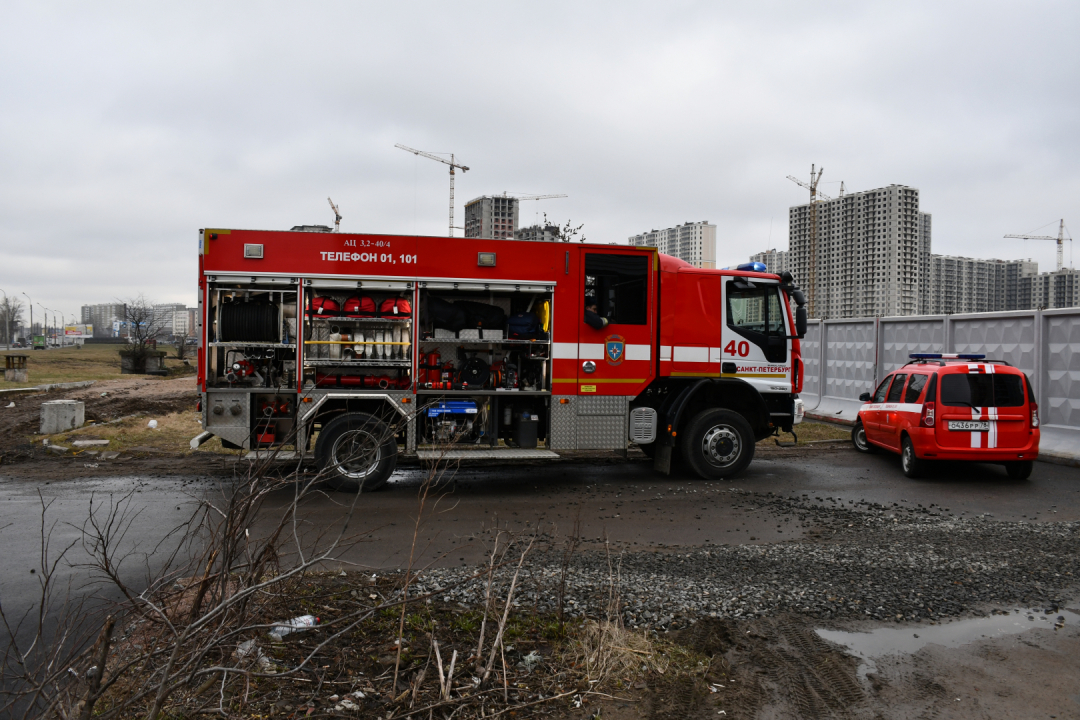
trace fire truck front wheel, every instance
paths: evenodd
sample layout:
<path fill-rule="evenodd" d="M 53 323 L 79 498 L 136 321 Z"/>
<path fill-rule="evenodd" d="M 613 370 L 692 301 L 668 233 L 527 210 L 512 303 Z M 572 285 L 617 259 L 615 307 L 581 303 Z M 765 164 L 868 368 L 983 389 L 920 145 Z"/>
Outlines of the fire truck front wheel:
<path fill-rule="evenodd" d="M 691 420 L 682 436 L 682 455 L 693 471 L 704 479 L 715 479 L 733 476 L 745 469 L 752 460 L 755 448 L 754 433 L 750 425 L 744 417 L 735 411 L 723 409 L 708 409 L 701 412 Z"/>
<path fill-rule="evenodd" d="M 334 489 L 345 492 L 369 492 L 379 489 L 385 485 L 396 467 L 397 457 L 397 446 L 395 436 L 382 421 L 368 414 L 354 412 L 341 415 L 325 425 L 319 434 L 315 449 L 315 453 L 320 470 Z"/>

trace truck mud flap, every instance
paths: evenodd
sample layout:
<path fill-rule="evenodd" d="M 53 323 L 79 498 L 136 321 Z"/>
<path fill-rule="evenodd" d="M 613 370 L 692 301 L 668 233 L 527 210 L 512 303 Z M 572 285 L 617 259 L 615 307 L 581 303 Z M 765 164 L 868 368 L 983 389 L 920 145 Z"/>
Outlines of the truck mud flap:
<path fill-rule="evenodd" d="M 657 472 L 667 475 L 671 475 L 671 470 L 673 451 L 673 447 L 658 444 L 655 451 L 653 469 Z"/>

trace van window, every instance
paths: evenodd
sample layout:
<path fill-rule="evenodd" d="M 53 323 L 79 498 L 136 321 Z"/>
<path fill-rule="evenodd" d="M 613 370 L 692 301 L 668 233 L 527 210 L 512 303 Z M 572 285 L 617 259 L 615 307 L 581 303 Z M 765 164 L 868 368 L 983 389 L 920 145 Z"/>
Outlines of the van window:
<path fill-rule="evenodd" d="M 647 303 L 648 287 L 649 257 L 644 255 L 633 255 L 585 253 L 585 297 L 596 297 L 599 314 L 613 324 L 636 325 L 646 325 L 648 321 Z"/>
<path fill-rule="evenodd" d="M 1026 397 L 1021 376 L 1017 374 L 965 374 L 951 373 L 943 376 L 941 380 L 941 404 L 952 406 L 977 407 L 1019 407 L 1025 405 Z"/>
<path fill-rule="evenodd" d="M 739 288 L 735 281 L 728 281 L 727 286 L 727 325 L 740 335 L 746 338 L 762 349 L 768 361 L 776 363 L 787 361 L 787 339 L 779 288 L 775 285 L 759 285 L 753 288 Z"/>
<path fill-rule="evenodd" d="M 897 403 L 901 401 L 904 382 L 906 378 L 906 374 L 896 374 L 887 398 L 887 402 L 893 403 Z"/>
<path fill-rule="evenodd" d="M 872 401 L 875 403 L 880 403 L 884 402 L 885 396 L 892 378 L 891 375 L 883 380 L 876 390 Z"/>
<path fill-rule="evenodd" d="M 904 402 L 910 404 L 917 403 L 928 376 L 921 374 L 912 374 L 909 380 L 907 389 L 904 396 Z"/>

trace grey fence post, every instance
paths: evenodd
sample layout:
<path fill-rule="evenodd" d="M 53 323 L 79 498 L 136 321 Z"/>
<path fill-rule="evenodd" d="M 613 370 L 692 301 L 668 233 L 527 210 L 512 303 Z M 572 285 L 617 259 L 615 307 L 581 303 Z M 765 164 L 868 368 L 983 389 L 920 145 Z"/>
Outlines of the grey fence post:
<path fill-rule="evenodd" d="M 1045 333 L 1043 311 L 1037 308 L 1034 312 L 1033 364 L 1034 369 L 1032 381 L 1035 385 L 1035 391 L 1039 408 L 1046 408 L 1048 403 L 1046 395 L 1049 385 L 1049 380 L 1047 376 L 1046 349 L 1044 339 Z M 1045 416 L 1041 410 L 1040 417 Z"/>
<path fill-rule="evenodd" d="M 943 316 L 943 353 L 951 353 L 955 352 L 954 333 L 954 328 L 951 314 Z"/>

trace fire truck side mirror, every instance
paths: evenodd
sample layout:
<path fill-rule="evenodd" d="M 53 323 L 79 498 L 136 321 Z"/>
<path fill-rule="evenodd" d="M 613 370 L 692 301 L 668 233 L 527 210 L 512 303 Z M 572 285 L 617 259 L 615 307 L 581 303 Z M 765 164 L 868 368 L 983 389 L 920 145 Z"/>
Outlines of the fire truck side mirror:
<path fill-rule="evenodd" d="M 795 316 L 795 324 L 796 334 L 799 338 L 803 338 L 806 334 L 808 321 L 806 305 L 800 305 L 796 307 Z"/>

